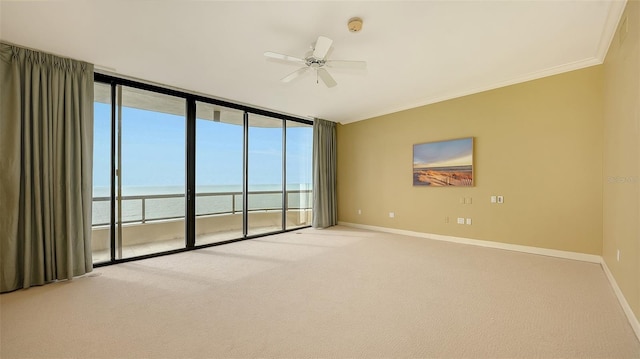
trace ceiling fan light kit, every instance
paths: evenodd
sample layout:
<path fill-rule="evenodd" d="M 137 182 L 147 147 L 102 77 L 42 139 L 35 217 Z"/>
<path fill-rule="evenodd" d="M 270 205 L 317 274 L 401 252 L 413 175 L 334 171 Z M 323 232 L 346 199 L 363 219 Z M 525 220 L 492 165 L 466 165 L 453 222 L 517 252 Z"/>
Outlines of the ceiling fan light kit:
<path fill-rule="evenodd" d="M 265 52 L 263 56 L 304 66 L 281 79 L 282 82 L 289 82 L 312 69 L 316 72 L 316 78 L 322 80 L 325 85 L 330 88 L 338 84 L 329 73 L 325 67 L 340 68 L 362 69 L 366 68 L 366 62 L 360 61 L 328 60 L 326 57 L 332 45 L 333 41 L 327 37 L 319 36 L 313 47 L 313 51 L 303 58 L 272 52 Z"/>

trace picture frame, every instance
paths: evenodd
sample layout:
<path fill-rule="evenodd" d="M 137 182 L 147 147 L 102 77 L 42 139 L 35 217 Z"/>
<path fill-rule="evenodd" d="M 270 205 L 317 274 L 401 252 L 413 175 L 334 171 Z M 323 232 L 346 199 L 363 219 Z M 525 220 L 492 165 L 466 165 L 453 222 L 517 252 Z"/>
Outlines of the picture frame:
<path fill-rule="evenodd" d="M 474 137 L 461 138 L 449 140 L 423 143 L 413 145 L 413 186 L 440 187 L 470 187 L 474 186 L 474 168 L 473 164 L 474 148 Z"/>

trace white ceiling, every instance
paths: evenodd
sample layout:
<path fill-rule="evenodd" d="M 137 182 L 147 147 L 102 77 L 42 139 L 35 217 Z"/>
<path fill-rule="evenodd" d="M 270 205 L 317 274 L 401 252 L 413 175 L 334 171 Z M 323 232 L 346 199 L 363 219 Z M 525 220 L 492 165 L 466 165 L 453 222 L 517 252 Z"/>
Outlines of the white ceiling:
<path fill-rule="evenodd" d="M 484 1 L 321 1 L 256 2 L 234 1 L 4 1 L 0 2 L 0 38 L 8 42 L 94 63 L 97 67 L 123 75 L 202 93 L 210 96 L 303 117 L 315 117 L 346 123 L 601 63 L 605 55 L 624 7 L 625 1 Z M 367 70 L 328 69 L 339 85 L 328 89 L 311 74 L 286 85 L 278 80 L 297 69 L 295 65 L 265 59 L 263 52 L 270 51 L 303 57 L 319 34 L 335 40 L 329 58 L 336 60 L 366 60 Z M 361 33 L 349 33 L 346 22 L 353 16 L 362 17 L 364 24 Z"/>

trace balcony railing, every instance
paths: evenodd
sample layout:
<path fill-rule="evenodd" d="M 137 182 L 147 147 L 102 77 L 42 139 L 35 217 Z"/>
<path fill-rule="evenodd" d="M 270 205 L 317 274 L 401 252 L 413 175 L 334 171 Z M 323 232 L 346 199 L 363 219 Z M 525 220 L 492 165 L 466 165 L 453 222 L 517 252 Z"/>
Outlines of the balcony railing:
<path fill-rule="evenodd" d="M 159 195 L 134 195 L 121 197 L 122 209 L 122 223 L 145 223 L 149 221 L 170 220 L 184 217 L 185 211 L 185 194 L 161 194 Z M 243 211 L 242 192 L 209 192 L 209 193 L 196 193 L 196 217 L 212 215 L 235 214 Z M 253 191 L 248 193 L 249 199 L 248 211 L 273 211 L 282 209 L 282 191 Z M 284 193 L 287 209 L 294 210 L 311 209 L 311 190 L 289 190 Z M 93 197 L 93 226 L 103 226 L 110 224 L 110 197 Z"/>

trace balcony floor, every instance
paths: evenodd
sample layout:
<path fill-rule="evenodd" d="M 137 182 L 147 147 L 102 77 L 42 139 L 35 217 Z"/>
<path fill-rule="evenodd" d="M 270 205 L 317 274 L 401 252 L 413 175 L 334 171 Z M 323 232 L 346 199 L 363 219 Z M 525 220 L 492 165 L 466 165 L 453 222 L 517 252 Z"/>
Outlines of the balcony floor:
<path fill-rule="evenodd" d="M 185 248 L 185 237 L 175 239 L 155 241 L 147 243 L 127 245 L 126 240 L 123 244 L 121 255 L 116 254 L 116 257 L 120 259 L 129 258 L 168 251 Z M 196 245 L 202 245 L 215 243 L 242 238 L 242 230 L 232 230 L 228 231 L 203 234 L 196 237 Z M 93 263 L 109 262 L 110 258 L 110 251 L 107 249 L 93 250 Z M 250 235 L 273 233 L 281 231 L 280 227 L 269 227 L 251 228 Z"/>

